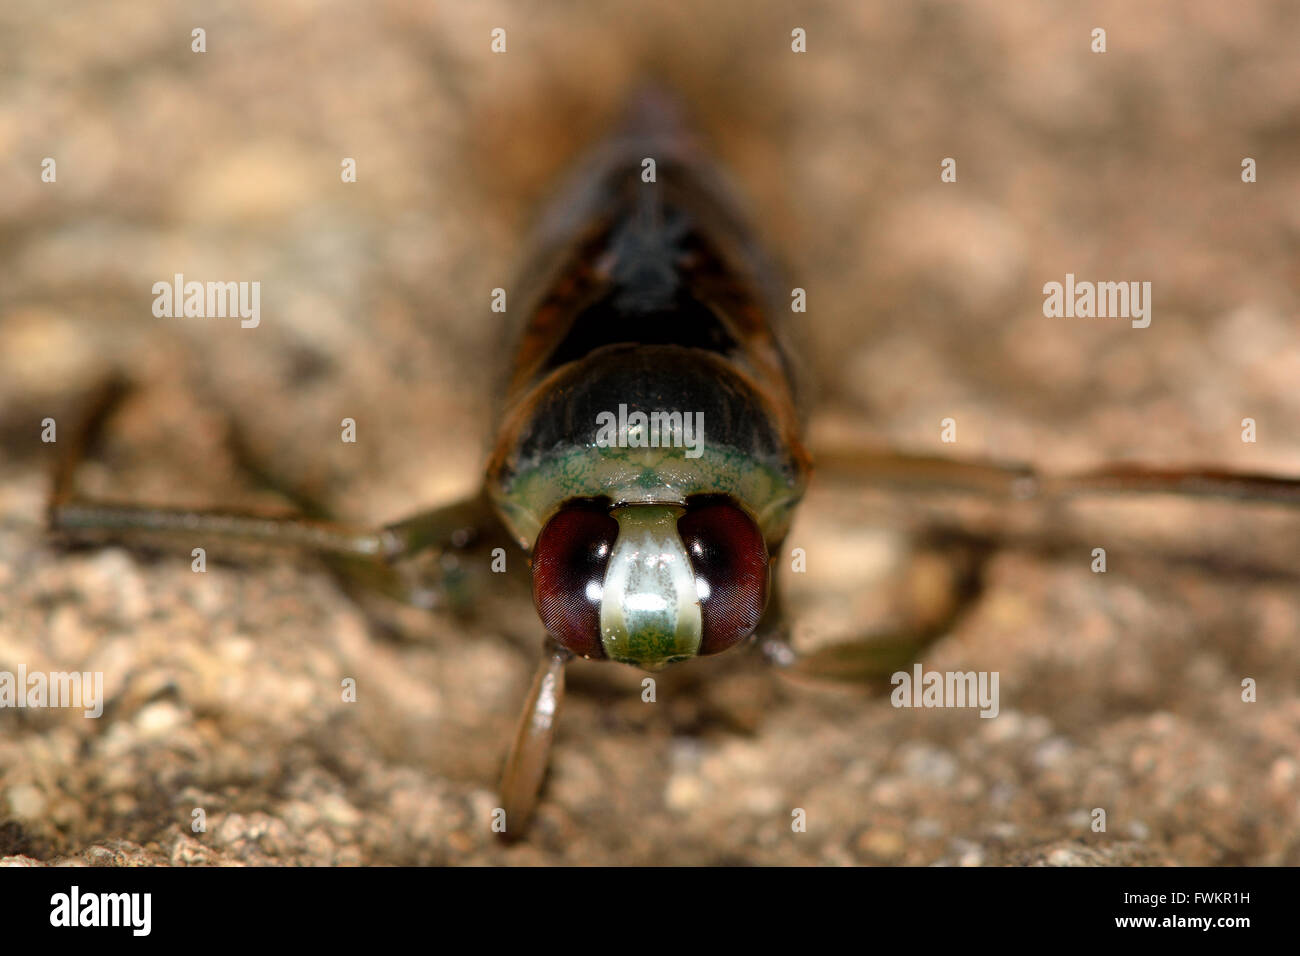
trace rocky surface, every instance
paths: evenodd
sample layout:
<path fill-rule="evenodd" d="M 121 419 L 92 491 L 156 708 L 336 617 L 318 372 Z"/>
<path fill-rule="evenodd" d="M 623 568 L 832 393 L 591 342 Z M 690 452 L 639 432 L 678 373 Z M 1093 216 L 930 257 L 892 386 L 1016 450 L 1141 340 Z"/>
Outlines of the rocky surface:
<path fill-rule="evenodd" d="M 1300 607 L 1293 564 L 1300 522 L 1277 509 L 1154 501 L 1077 507 L 1050 517 L 1079 547 L 1010 549 L 991 557 L 975 606 L 923 659 L 927 669 L 998 671 L 1000 714 L 891 708 L 885 686 L 850 692 L 792 684 L 739 653 L 665 672 L 654 705 L 641 702 L 641 674 L 607 665 L 575 666 L 546 797 L 530 838 L 507 848 L 489 830 L 501 757 L 533 664 L 531 609 L 494 599 L 482 621 L 409 616 L 397 635 L 378 627 L 320 566 L 274 557 L 191 572 L 188 546 L 148 553 L 53 548 L 41 528 L 54 447 L 39 442 L 42 418 L 70 424 L 92 386 L 116 370 L 139 385 L 79 478 L 87 492 L 178 505 L 282 506 L 226 450 L 225 425 L 235 423 L 252 459 L 354 522 L 384 522 L 471 491 L 491 427 L 492 371 L 502 358 L 489 290 L 509 285 L 532 210 L 581 145 L 607 128 L 629 89 L 650 73 L 677 90 L 751 202 L 755 221 L 809 297 L 805 344 L 822 393 L 813 433 L 968 456 L 989 454 L 1070 469 L 1112 458 L 1300 472 L 1300 255 L 1300 13 L 1287 1 L 1143 8 L 1120 2 L 1058 7 L 990 2 L 814 5 L 654 2 L 633 17 L 622 4 L 209 4 L 197 15 L 167 3 L 81 4 L 56 17 L 34 0 L 0 9 L 0 669 L 103 671 L 107 703 L 99 720 L 62 710 L 0 710 L 0 858 L 9 863 L 156 864 L 1300 864 Z M 942 569 L 912 545 L 911 528 L 954 517 L 985 530 L 1008 516 L 820 484 L 791 537 L 808 554 L 808 572 L 788 582 L 804 645 L 872 627 L 941 587 Z M 1043 317 L 1041 287 L 1067 274 L 1154 283 L 1153 324 Z M 262 282 L 262 323 L 153 317 L 151 286 L 174 275 Z M 958 183 L 940 184 L 939 161 L 957 158 Z M 789 52 L 793 27 L 808 29 L 808 54 Z M 1090 571 L 1093 546 L 1109 548 L 1108 573 Z M 339 442 L 341 418 L 358 421 L 358 444 Z M 507 53 L 490 53 L 489 30 L 507 29 Z M 1088 51 L 1094 26 L 1107 29 L 1108 53 Z M 1258 183 L 1240 182 L 1244 156 L 1259 161 Z M 943 418 L 958 421 L 957 444 L 939 443 Z M 339 182 L 343 158 L 357 159 L 358 182 Z M 207 29 L 207 53 L 190 52 L 192 28 Z M 1257 443 L 1239 440 L 1244 417 L 1258 422 Z M 45 156 L 57 159 L 57 183 L 40 181 Z M 1241 701 L 1244 677 L 1258 681 L 1258 701 Z"/>

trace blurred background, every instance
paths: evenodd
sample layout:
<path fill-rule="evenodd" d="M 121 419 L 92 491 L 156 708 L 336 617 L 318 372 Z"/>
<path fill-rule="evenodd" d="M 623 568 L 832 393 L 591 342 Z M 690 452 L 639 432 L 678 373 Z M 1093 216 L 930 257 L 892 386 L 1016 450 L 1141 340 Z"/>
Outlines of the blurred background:
<path fill-rule="evenodd" d="M 745 198 L 757 230 L 809 297 L 801 340 L 820 393 L 814 438 L 1079 469 L 1112 459 L 1300 473 L 1300 57 L 1300 7 L 1282 0 L 1234 3 L 684 2 L 64 3 L 10 0 L 0 21 L 0 669 L 104 670 L 109 704 L 99 722 L 58 711 L 0 711 L 0 855 L 99 862 L 984 864 L 1027 863 L 1300 864 L 1300 603 L 1291 566 L 1300 522 L 1276 509 L 1155 501 L 1077 507 L 1064 517 L 1087 544 L 1121 542 L 1105 576 L 1090 572 L 1091 555 L 1008 551 L 992 558 L 976 606 L 924 659 L 927 668 L 1000 671 L 1002 715 L 891 709 L 886 694 L 793 687 L 738 654 L 665 673 L 656 705 L 642 704 L 637 671 L 576 666 L 544 802 L 529 840 L 505 849 L 488 830 L 500 760 L 533 664 L 531 608 L 473 625 L 433 617 L 400 639 L 379 636 L 328 575 L 307 561 L 190 571 L 188 554 L 149 560 L 118 549 L 69 553 L 50 548 L 40 525 L 54 449 L 39 442 L 41 418 L 72 423 L 94 386 L 116 372 L 138 385 L 80 477 L 83 492 L 126 500 L 194 506 L 281 506 L 232 459 L 223 436 L 232 422 L 262 466 L 357 522 L 386 522 L 473 491 L 491 433 L 492 385 L 505 354 L 490 289 L 511 286 L 535 209 L 584 146 L 609 130 L 629 92 L 649 77 L 672 89 Z M 907 534 L 931 505 L 822 485 L 811 494 L 790 541 L 809 552 L 809 573 L 788 584 L 804 642 L 868 628 L 926 592 L 929 568 Z M 1153 322 L 1044 318 L 1042 285 L 1077 278 L 1153 283 Z M 261 324 L 154 317 L 152 283 L 186 279 L 261 282 Z M 358 679 L 358 703 L 338 703 L 344 676 Z M 338 441 L 341 418 L 357 420 L 358 444 Z M 1259 702 L 1241 703 L 1241 678 L 1259 680 Z M 994 528 L 1003 514 L 944 512 Z M 957 183 L 940 183 L 942 158 L 957 159 Z M 208 833 L 190 832 L 192 808 L 206 808 Z M 957 420 L 957 444 L 938 441 L 945 417 Z M 1242 158 L 1258 161 L 1258 183 L 1241 182 Z M 791 809 L 807 811 L 807 833 L 791 833 Z M 1240 441 L 1244 417 L 1257 420 L 1258 442 Z M 1091 53 L 1093 28 L 1106 29 L 1107 53 Z M 807 53 L 791 52 L 793 28 L 807 30 Z M 1094 807 L 1107 809 L 1108 832 L 1091 831 Z M 357 183 L 339 181 L 345 157 L 356 159 Z M 507 53 L 490 52 L 495 27 L 506 30 Z M 57 182 L 41 182 L 43 158 L 56 160 Z M 191 52 L 193 28 L 206 30 L 206 53 Z"/>

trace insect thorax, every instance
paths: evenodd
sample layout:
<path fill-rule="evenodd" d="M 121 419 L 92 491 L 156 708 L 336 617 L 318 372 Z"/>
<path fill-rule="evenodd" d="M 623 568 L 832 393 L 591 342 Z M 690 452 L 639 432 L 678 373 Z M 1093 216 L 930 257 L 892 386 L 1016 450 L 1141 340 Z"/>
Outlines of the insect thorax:
<path fill-rule="evenodd" d="M 802 495 L 806 476 L 802 460 L 778 427 L 773 410 L 757 388 L 726 359 L 704 350 L 671 345 L 612 345 L 562 367 L 543 380 L 508 417 L 488 477 L 490 491 L 505 522 L 522 545 L 529 549 L 545 521 L 566 501 L 576 498 L 607 498 L 612 504 L 649 503 L 682 504 L 695 495 L 726 494 L 750 510 L 767 540 L 774 545 L 785 535 L 791 510 Z"/>

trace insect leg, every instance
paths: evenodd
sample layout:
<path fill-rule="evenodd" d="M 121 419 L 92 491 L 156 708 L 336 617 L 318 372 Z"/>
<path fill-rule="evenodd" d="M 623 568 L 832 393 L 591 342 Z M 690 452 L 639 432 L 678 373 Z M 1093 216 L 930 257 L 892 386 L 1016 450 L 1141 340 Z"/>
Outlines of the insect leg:
<path fill-rule="evenodd" d="M 922 550 L 951 570 L 940 596 L 927 587 L 925 600 L 914 602 L 899 625 L 830 644 L 808 652 L 798 652 L 789 642 L 790 625 L 779 598 L 779 590 L 758 633 L 756 644 L 767 661 L 789 676 L 823 682 L 868 683 L 885 677 L 913 663 L 924 649 L 947 634 L 973 604 L 981 591 L 985 561 L 996 547 L 978 537 L 945 537 L 927 542 Z"/>
<path fill-rule="evenodd" d="M 480 543 L 487 525 L 478 519 L 487 518 L 477 498 L 424 512 L 383 528 L 371 529 L 297 516 L 270 516 L 213 510 L 197 510 L 102 502 L 75 498 L 50 505 L 49 529 L 66 540 L 95 543 L 120 542 L 130 545 L 159 545 L 168 540 L 191 545 L 219 541 L 235 546 L 262 546 L 285 547 L 319 555 L 327 565 L 350 581 L 415 606 L 427 608 L 465 603 L 459 595 L 445 601 L 450 568 L 459 589 L 469 561 L 449 559 Z M 446 560 L 405 574 L 399 564 L 429 551 Z"/>
<path fill-rule="evenodd" d="M 507 829 L 501 831 L 504 838 L 513 840 L 523 835 L 533 812 L 549 760 L 549 754 L 555 731 L 555 723 L 564 694 L 566 665 L 573 655 L 548 637 L 544 643 L 540 663 L 522 710 L 514 738 L 506 760 L 500 791 Z"/>
<path fill-rule="evenodd" d="M 356 585 L 422 608 L 449 605 L 461 609 L 469 603 L 468 571 L 480 563 L 460 559 L 487 545 L 514 546 L 497 528 L 499 524 L 485 495 L 423 512 L 384 527 L 366 528 L 333 521 L 323 506 L 279 482 L 236 450 L 242 462 L 261 481 L 295 501 L 306 514 L 277 516 L 212 509 L 202 510 L 100 501 L 77 496 L 73 487 L 77 466 L 115 408 L 130 391 L 126 382 L 114 379 L 97 390 L 86 417 L 73 434 L 56 468 L 47 510 L 48 529 L 66 541 L 97 544 L 113 541 L 135 546 L 176 544 L 203 545 L 215 541 L 234 546 L 283 546 L 317 555 L 350 585 Z M 436 559 L 415 568 L 409 558 L 428 554 Z"/>
<path fill-rule="evenodd" d="M 1300 507 L 1300 479 L 1214 469 L 1158 469 L 1126 464 L 1108 465 L 1091 471 L 1060 475 L 1043 474 L 1026 465 L 985 461 L 965 461 L 884 451 L 854 449 L 818 452 L 817 461 L 818 476 L 834 481 L 912 492 L 944 492 L 966 494 L 993 500 L 1052 503 L 1082 497 L 1108 495 L 1168 495 L 1186 498 L 1212 498 Z M 923 647 L 947 633 L 979 588 L 965 589 L 967 597 L 951 605 L 947 612 L 912 625 L 799 655 L 788 645 L 779 627 L 758 641 L 768 659 L 794 676 L 841 681 L 868 681 L 890 674 L 911 662 Z M 998 532 L 968 535 L 976 555 L 1015 545 L 1019 539 Z M 1060 541 L 1060 533 L 1053 529 L 1048 543 Z"/>
<path fill-rule="evenodd" d="M 817 453 L 818 473 L 830 479 L 913 490 L 951 491 L 1020 500 L 1051 499 L 1098 494 L 1162 494 L 1276 503 L 1300 508 L 1300 478 L 1205 468 L 1154 468 L 1129 464 L 1113 464 L 1086 472 L 1063 475 L 1043 475 L 1028 465 L 987 461 L 963 461 L 934 456 L 912 455 L 884 451 L 835 449 Z"/>

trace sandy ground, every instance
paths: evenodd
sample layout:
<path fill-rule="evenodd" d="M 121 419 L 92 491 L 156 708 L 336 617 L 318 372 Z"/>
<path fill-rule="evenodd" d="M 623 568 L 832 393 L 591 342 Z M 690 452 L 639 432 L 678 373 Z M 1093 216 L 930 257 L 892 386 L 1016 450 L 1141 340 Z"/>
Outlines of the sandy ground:
<path fill-rule="evenodd" d="M 813 432 L 936 453 L 1021 459 L 1062 470 L 1116 458 L 1300 473 L 1300 58 L 1300 8 L 1289 2 L 1143 4 L 873 3 L 472 3 L 72 4 L 56 15 L 37 0 L 15 0 L 0 13 L 0 670 L 102 670 L 107 701 L 100 720 L 61 710 L 0 711 L 0 856 L 9 862 L 172 863 L 1300 864 L 1300 604 L 1293 565 L 1300 520 L 1277 509 L 1154 501 L 1078 507 L 1050 518 L 1066 547 L 994 554 L 975 606 L 923 660 L 928 669 L 998 671 L 1001 714 L 892 708 L 882 686 L 858 692 L 794 686 L 740 652 L 667 672 L 647 705 L 637 672 L 608 665 L 576 666 L 544 802 L 530 838 L 506 848 L 489 831 L 501 756 L 534 661 L 532 609 L 494 595 L 482 621 L 426 616 L 388 634 L 313 563 L 274 559 L 190 571 L 189 546 L 154 554 L 52 548 L 40 523 L 54 447 L 39 442 L 42 418 L 70 424 L 92 385 L 118 370 L 140 386 L 81 475 L 83 489 L 121 499 L 192 505 L 273 506 L 224 448 L 225 423 L 234 422 L 261 465 L 357 522 L 385 522 L 473 490 L 491 431 L 492 381 L 503 357 L 489 290 L 510 284 L 534 208 L 583 144 L 606 130 L 630 88 L 649 74 L 675 88 L 749 200 L 754 220 L 810 301 L 803 341 L 822 394 Z M 809 571 L 787 583 L 804 645 L 875 627 L 938 575 L 907 532 L 941 519 L 994 528 L 1008 516 L 821 484 L 808 499 L 790 542 L 808 551 Z M 151 286 L 174 275 L 262 282 L 262 325 L 153 317 Z M 1065 276 L 1153 283 L 1153 323 L 1043 317 L 1041 287 Z M 957 158 L 958 182 L 939 182 L 941 158 Z M 358 421 L 356 445 L 338 441 L 343 416 Z M 1108 573 L 1089 570 L 1094 546 L 1108 547 Z M 490 53 L 491 28 L 507 29 L 507 53 Z M 790 52 L 792 28 L 808 30 L 808 53 Z M 343 157 L 357 159 L 358 182 L 339 182 Z M 957 420 L 957 444 L 939 443 L 943 418 Z M 1107 29 L 1108 53 L 1089 52 L 1095 26 Z M 1258 183 L 1240 181 L 1245 156 L 1258 160 Z M 207 53 L 190 51 L 192 28 L 207 30 Z M 42 158 L 57 160 L 57 182 L 40 181 Z M 1240 441 L 1244 417 L 1257 421 L 1258 442 Z M 357 703 L 340 700 L 345 677 L 357 680 Z M 1258 701 L 1240 699 L 1246 677 L 1258 681 Z"/>

